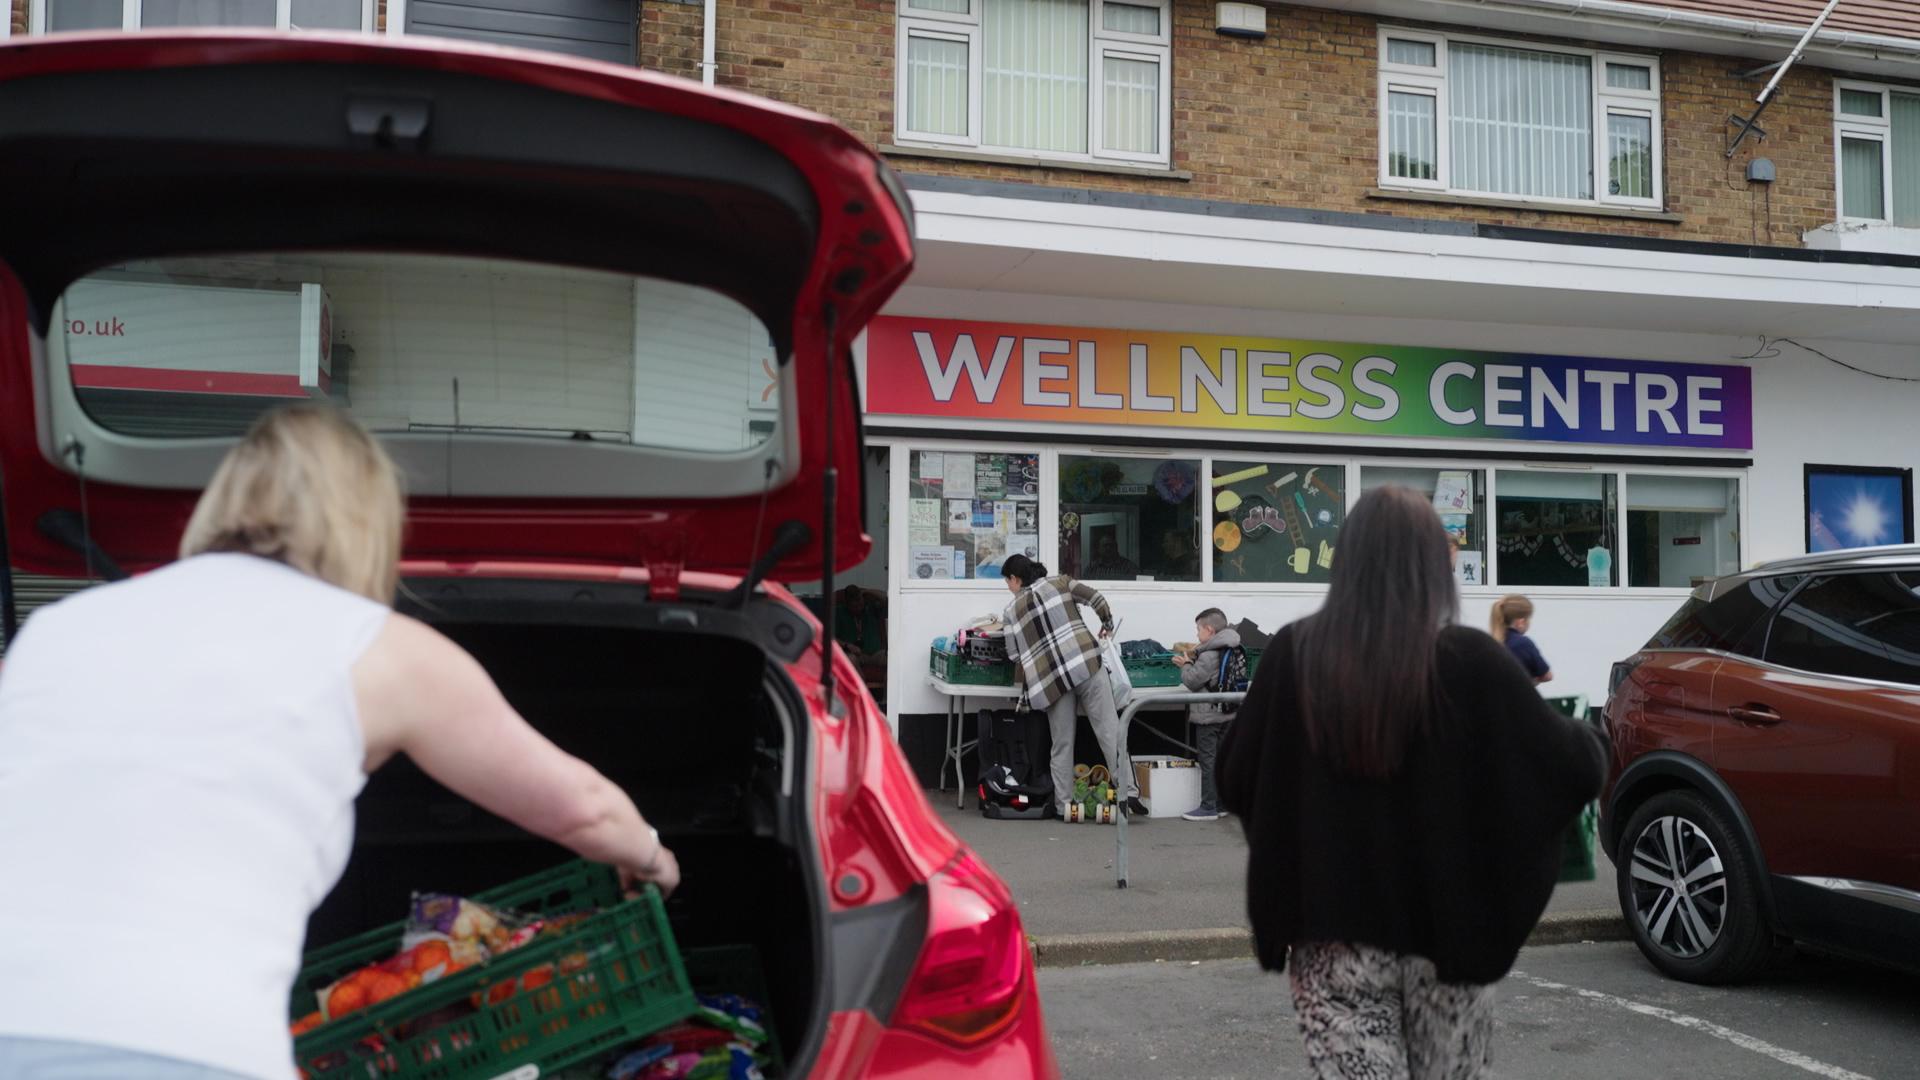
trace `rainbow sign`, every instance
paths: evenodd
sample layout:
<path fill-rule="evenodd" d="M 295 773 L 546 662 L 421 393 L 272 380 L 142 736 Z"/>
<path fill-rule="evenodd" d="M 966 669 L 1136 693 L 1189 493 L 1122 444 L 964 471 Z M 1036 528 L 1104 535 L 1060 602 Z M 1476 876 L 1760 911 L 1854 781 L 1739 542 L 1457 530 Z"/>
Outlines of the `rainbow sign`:
<path fill-rule="evenodd" d="M 867 412 L 878 415 L 1154 426 L 1228 431 L 1517 440 L 1690 448 L 1751 449 L 1751 370 L 1745 366 L 1624 360 L 1104 329 L 1086 329 L 889 316 L 871 322 L 867 342 Z"/>

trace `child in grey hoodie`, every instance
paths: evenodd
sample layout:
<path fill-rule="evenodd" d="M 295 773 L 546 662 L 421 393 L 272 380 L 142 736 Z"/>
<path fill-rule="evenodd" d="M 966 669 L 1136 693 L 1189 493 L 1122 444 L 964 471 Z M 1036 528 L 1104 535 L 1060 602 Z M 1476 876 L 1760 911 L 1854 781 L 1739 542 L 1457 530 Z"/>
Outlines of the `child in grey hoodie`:
<path fill-rule="evenodd" d="M 1199 648 L 1194 654 L 1176 654 L 1173 661 L 1181 667 L 1182 684 L 1187 690 L 1198 692 L 1245 691 L 1248 679 L 1248 664 L 1238 634 L 1220 608 L 1210 608 L 1195 617 Z M 1182 816 L 1189 821 L 1212 821 L 1222 817 L 1215 779 L 1217 753 L 1220 742 L 1238 708 L 1237 704 L 1205 703 L 1189 705 L 1189 717 L 1195 726 L 1195 740 L 1202 787 L 1202 800 L 1198 807 Z"/>

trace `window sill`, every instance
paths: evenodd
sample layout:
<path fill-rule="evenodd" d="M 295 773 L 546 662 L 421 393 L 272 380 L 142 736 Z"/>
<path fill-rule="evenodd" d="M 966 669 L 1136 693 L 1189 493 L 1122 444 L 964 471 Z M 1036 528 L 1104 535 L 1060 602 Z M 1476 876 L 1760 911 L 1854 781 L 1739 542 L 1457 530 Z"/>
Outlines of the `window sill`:
<path fill-rule="evenodd" d="M 885 156 L 985 163 L 1103 174 L 1134 176 L 1184 182 L 1191 181 L 1194 175 L 1189 171 L 1142 165 L 1134 165 L 1027 157 L 969 150 L 917 147 L 882 144 L 877 150 Z"/>
<path fill-rule="evenodd" d="M 1597 204 L 1586 205 L 1537 202 L 1522 200 L 1427 191 L 1371 188 L 1366 191 L 1367 198 L 1375 199 L 1530 211 L 1675 223 L 1681 223 L 1686 219 L 1681 214 Z"/>

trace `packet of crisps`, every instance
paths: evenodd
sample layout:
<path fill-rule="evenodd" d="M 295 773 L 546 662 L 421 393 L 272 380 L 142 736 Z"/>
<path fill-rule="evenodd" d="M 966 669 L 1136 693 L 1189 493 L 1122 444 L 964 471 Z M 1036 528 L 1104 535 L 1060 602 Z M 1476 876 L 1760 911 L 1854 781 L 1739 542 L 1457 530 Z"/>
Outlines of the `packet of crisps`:
<path fill-rule="evenodd" d="M 461 897 L 442 893 L 415 893 L 402 941 L 402 949 L 409 949 L 425 941 L 439 939 L 448 943 L 453 961 L 461 966 L 477 963 L 514 946 L 515 936 L 538 921 Z"/>

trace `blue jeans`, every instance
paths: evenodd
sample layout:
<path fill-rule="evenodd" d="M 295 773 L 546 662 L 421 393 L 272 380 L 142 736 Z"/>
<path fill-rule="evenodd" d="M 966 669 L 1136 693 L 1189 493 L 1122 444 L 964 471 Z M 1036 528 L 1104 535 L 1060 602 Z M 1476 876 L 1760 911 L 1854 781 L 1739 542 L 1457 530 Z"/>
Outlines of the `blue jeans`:
<path fill-rule="evenodd" d="M 24 1038 L 0 1035 L 0 1076 L 10 1080 L 245 1080 L 237 1074 L 193 1063 L 134 1051 L 92 1044 Z M 288 1062 L 288 1075 L 293 1076 L 293 1064 Z"/>

